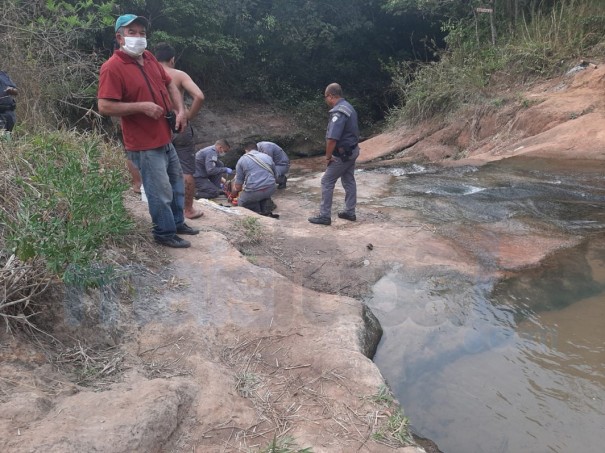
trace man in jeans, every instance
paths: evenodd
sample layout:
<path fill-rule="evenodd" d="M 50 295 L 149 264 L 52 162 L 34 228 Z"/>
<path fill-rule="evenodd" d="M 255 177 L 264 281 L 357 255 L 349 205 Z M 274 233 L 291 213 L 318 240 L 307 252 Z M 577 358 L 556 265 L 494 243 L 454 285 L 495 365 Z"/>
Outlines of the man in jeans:
<path fill-rule="evenodd" d="M 18 93 L 17 87 L 5 71 L 0 71 L 0 131 L 5 130 L 11 132 L 15 125 L 16 121 L 16 117 L 15 113 L 16 103 L 14 98 Z"/>
<path fill-rule="evenodd" d="M 146 33 L 148 22 L 144 17 L 128 14 L 118 17 L 115 26 L 116 39 L 120 48 L 101 66 L 98 93 L 98 105 L 100 114 L 120 117 L 124 144 L 129 158 L 140 171 L 148 202 L 149 212 L 152 218 L 154 239 L 159 243 L 168 247 L 181 248 L 190 247 L 190 242 L 180 238 L 177 234 L 195 235 L 200 231 L 185 225 L 183 212 L 184 190 L 183 173 L 174 147 L 171 142 L 171 130 L 166 115 L 175 110 L 174 128 L 179 131 L 186 126 L 187 122 L 182 96 L 170 77 L 150 52 L 146 50 Z"/>

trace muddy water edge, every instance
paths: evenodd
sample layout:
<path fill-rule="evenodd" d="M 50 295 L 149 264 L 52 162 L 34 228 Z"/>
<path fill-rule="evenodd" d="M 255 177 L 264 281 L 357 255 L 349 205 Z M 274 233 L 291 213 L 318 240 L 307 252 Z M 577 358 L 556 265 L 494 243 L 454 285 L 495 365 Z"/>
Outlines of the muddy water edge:
<path fill-rule="evenodd" d="M 384 335 L 374 359 L 411 419 L 416 433 L 434 440 L 445 453 L 490 452 L 600 452 L 605 415 L 605 197 L 605 164 L 597 161 L 556 161 L 539 159 L 513 158 L 479 167 L 463 166 L 449 168 L 414 165 L 366 170 L 390 174 L 390 194 L 380 201 L 384 206 L 414 210 L 435 232 L 468 252 L 483 270 L 472 276 L 444 266 L 400 266 L 392 269 L 374 285 L 368 304 L 383 325 Z M 536 261 L 521 259 L 540 247 L 541 240 L 552 250 Z"/>

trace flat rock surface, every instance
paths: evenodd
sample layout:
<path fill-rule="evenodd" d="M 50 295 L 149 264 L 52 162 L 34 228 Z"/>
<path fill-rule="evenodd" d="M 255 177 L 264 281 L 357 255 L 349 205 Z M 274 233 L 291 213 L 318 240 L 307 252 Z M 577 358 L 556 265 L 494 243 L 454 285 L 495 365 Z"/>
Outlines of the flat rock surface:
<path fill-rule="evenodd" d="M 37 343 L 3 331 L 0 335 L 0 451 L 12 452 L 257 451 L 267 447 L 275 437 L 291 440 L 298 448 L 311 447 L 313 452 L 392 452 L 391 438 L 378 436 L 395 407 L 376 397 L 385 380 L 369 358 L 380 334 L 360 300 L 389 269 L 399 266 L 418 267 L 440 265 L 469 276 L 481 271 L 476 249 L 488 250 L 498 264 L 495 274 L 534 265 L 554 250 L 573 245 L 573 238 L 549 236 L 530 231 L 513 235 L 501 224 L 458 233 L 475 238 L 476 250 L 435 234 L 414 212 L 380 206 L 371 202 L 383 194 L 386 176 L 362 171 L 357 178 L 360 204 L 356 223 L 334 218 L 330 227 L 309 224 L 306 219 L 318 211 L 321 159 L 295 161 L 288 187 L 274 196 L 279 220 L 257 216 L 241 208 L 200 201 L 205 216 L 187 223 L 203 231 L 191 238 L 191 249 L 158 251 L 170 259 L 154 273 L 143 273 L 132 285 L 129 304 L 117 304 L 111 295 L 80 295 L 76 303 L 92 302 L 90 316 L 99 316 L 99 328 L 107 333 L 104 339 L 92 336 L 88 340 L 97 344 L 96 354 L 79 343 L 57 357 Z M 388 163 L 437 161 L 450 165 L 485 162 L 522 154 L 544 158 L 605 159 L 604 107 L 605 68 L 596 67 L 533 87 L 522 96 L 525 101 L 476 111 L 449 122 L 408 127 L 372 138 L 362 144 L 361 166 L 389 157 Z M 127 193 L 128 208 L 143 222 L 149 222 L 145 203 Z M 57 310 L 69 314 L 75 302 L 65 295 L 58 298 Z M 64 328 L 86 328 L 66 315 Z M 343 191 L 337 186 L 334 210 L 342 205 Z M 76 373 L 66 373 L 68 364 L 77 364 Z"/>

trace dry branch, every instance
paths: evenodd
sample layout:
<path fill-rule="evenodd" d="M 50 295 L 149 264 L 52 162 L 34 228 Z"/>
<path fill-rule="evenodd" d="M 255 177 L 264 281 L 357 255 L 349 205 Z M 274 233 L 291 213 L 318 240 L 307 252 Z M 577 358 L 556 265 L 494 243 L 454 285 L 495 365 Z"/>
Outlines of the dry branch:
<path fill-rule="evenodd" d="M 0 316 L 5 322 L 6 328 L 9 332 L 14 322 L 20 322 L 34 328 L 29 319 L 35 313 L 31 306 L 49 287 L 51 279 L 40 261 L 35 260 L 25 263 L 21 262 L 14 254 L 7 258 L 4 256 L 0 256 L 0 296 Z"/>

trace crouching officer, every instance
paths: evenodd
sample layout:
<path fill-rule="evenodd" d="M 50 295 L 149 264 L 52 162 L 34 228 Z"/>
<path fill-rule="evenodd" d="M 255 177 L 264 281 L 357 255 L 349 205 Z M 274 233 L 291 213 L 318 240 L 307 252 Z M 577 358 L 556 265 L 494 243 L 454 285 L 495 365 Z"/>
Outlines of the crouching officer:
<path fill-rule="evenodd" d="M 325 156 L 327 167 L 321 182 L 322 195 L 319 215 L 308 219 L 313 224 L 331 225 L 331 211 L 335 184 L 340 177 L 345 193 L 345 209 L 338 213 L 338 217 L 351 221 L 356 221 L 356 183 L 354 175 L 355 163 L 360 151 L 358 146 L 359 138 L 359 130 L 357 113 L 350 103 L 343 98 L 342 88 L 336 83 L 332 83 L 325 89 L 324 98 L 330 108 L 329 119 L 326 135 L 326 149 Z"/>
<path fill-rule="evenodd" d="M 239 192 L 238 201 L 238 206 L 244 207 L 262 215 L 277 217 L 277 215 L 273 215 L 272 211 L 274 207 L 271 197 L 276 192 L 276 172 L 275 165 L 271 157 L 258 151 L 256 143 L 252 142 L 244 144 L 245 153 L 238 161 L 236 165 L 235 190 Z"/>
<path fill-rule="evenodd" d="M 194 176 L 196 191 L 195 197 L 209 199 L 218 197 L 223 191 L 221 186 L 223 174 L 230 174 L 234 171 L 227 167 L 220 161 L 218 157 L 227 153 L 230 149 L 229 143 L 224 139 L 219 139 L 213 146 L 209 146 L 198 151 L 195 156 L 195 171 Z"/>
<path fill-rule="evenodd" d="M 290 166 L 290 161 L 285 151 L 275 143 L 267 141 L 263 141 L 256 144 L 259 151 L 270 156 L 274 162 L 276 170 L 276 181 L 278 185 L 277 189 L 285 189 L 287 182 L 287 176 Z"/>

